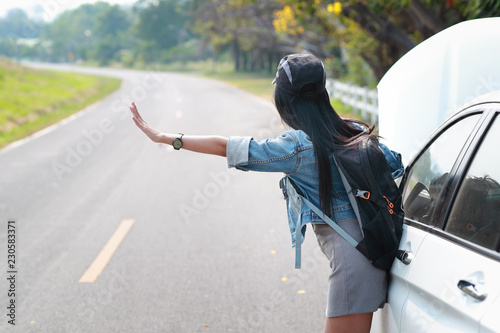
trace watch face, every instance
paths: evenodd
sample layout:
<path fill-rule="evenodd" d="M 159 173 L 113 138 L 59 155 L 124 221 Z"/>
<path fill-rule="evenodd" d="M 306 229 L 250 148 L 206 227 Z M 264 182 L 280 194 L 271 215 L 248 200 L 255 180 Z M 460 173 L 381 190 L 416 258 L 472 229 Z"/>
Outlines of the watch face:
<path fill-rule="evenodd" d="M 180 149 L 182 146 L 182 141 L 178 139 L 175 139 L 173 142 L 173 147 L 176 149 Z"/>

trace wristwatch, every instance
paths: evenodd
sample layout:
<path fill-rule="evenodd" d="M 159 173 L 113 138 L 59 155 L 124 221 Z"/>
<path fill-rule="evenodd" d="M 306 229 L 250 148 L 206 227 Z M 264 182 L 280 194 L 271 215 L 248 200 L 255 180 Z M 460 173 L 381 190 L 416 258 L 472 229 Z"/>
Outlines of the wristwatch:
<path fill-rule="evenodd" d="M 174 140 L 172 144 L 175 150 L 180 150 L 183 145 L 182 139 L 183 133 L 179 133 L 179 136 L 176 138 Z"/>

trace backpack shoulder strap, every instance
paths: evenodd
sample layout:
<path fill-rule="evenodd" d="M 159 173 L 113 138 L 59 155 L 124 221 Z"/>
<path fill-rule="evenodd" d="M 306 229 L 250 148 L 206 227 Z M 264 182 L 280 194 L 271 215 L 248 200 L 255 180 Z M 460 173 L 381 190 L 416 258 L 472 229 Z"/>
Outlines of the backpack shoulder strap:
<path fill-rule="evenodd" d="M 334 161 L 336 165 L 342 181 L 352 207 L 355 213 L 360 228 L 363 235 L 364 237 L 364 235 L 361 222 L 360 214 L 358 205 L 354 196 L 353 189 L 347 180 L 345 175 L 344 172 L 344 167 L 337 160 L 335 156 L 335 153 L 332 154 Z"/>

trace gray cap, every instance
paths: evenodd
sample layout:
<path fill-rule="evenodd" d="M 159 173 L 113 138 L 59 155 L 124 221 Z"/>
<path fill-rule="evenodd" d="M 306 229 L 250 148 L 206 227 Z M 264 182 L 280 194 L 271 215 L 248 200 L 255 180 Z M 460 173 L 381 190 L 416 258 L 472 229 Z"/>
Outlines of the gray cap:
<path fill-rule="evenodd" d="M 276 77 L 272 82 L 277 84 L 276 88 L 292 94 L 301 94 L 315 96 L 325 91 L 326 75 L 323 63 L 316 57 L 310 54 L 290 54 L 281 59 L 277 70 Z"/>

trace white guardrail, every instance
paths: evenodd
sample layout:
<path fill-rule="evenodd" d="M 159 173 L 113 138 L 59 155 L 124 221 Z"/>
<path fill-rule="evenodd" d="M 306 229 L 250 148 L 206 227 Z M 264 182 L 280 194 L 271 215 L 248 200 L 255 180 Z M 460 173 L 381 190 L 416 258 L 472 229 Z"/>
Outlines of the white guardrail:
<path fill-rule="evenodd" d="M 333 79 L 326 79 L 326 87 L 331 97 L 341 100 L 345 104 L 351 106 L 356 111 L 360 112 L 361 120 L 368 121 L 372 124 L 378 123 L 378 95 L 376 90 L 365 88 L 367 87 L 361 87 L 350 84 L 340 82 Z"/>

